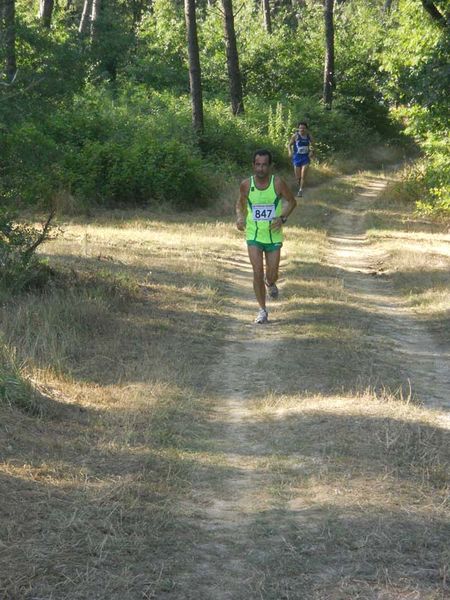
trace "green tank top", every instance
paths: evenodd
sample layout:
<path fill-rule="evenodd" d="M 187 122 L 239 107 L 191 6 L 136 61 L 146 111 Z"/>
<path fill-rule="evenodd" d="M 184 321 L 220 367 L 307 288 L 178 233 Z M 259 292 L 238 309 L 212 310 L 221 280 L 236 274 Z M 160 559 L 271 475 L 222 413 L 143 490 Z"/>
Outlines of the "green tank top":
<path fill-rule="evenodd" d="M 269 185 L 263 190 L 258 189 L 255 184 L 253 176 L 250 179 L 250 184 L 247 202 L 246 237 L 246 241 L 256 241 L 262 243 L 273 243 L 282 242 L 283 238 L 282 228 L 276 231 L 272 231 L 270 227 L 272 220 L 281 215 L 282 207 L 281 199 L 277 195 L 275 190 L 274 181 L 275 177 L 272 175 Z"/>

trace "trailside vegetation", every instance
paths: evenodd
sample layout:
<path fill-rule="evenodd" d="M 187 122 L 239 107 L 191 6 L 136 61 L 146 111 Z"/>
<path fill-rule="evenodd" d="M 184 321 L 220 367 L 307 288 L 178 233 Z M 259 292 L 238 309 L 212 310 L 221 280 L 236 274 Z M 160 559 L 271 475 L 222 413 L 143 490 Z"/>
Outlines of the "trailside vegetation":
<path fill-rule="evenodd" d="M 385 146 L 401 148 L 400 156 L 408 151 L 407 139 L 413 140 L 421 154 L 407 174 L 418 184 L 411 198 L 422 212 L 448 214 L 449 160 L 444 142 L 449 113 L 444 81 L 448 80 L 449 36 L 445 10 L 438 2 L 432 3 L 443 19 L 433 18 L 418 0 L 401 0 L 387 4 L 383 1 L 348 0 L 334 4 L 334 35 L 333 104 L 322 97 L 326 38 L 323 2 L 307 0 L 295 6 L 284 3 L 271 4 L 270 28 L 267 23 L 267 10 L 249 0 L 234 6 L 217 2 L 197 2 L 196 19 L 201 77 L 201 93 L 202 127 L 193 127 L 190 101 L 188 40 L 182 3 L 173 0 L 88 2 L 50 3 L 19 0 L 6 2 L 1 19 L 3 72 L 0 88 L 0 193 L 3 204 L 49 207 L 66 197 L 72 210 L 86 211 L 91 206 L 135 205 L 156 206 L 162 202 L 186 209 L 203 206 L 213 197 L 217 177 L 245 169 L 255 146 L 269 146 L 279 166 L 289 167 L 284 145 L 297 119 L 308 119 L 317 141 L 317 159 L 330 162 L 342 157 L 383 158 L 378 149 Z M 234 35 L 236 43 L 235 62 L 239 77 L 239 95 L 230 70 L 230 40 Z M 230 9 L 233 13 L 233 28 L 229 28 Z M 413 186 L 406 184 L 405 195 Z"/>

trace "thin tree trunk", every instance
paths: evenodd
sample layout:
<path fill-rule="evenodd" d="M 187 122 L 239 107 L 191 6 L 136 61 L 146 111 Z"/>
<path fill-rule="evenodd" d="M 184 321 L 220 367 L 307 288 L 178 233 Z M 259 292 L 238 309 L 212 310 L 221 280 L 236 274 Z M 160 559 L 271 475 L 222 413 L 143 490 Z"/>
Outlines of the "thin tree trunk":
<path fill-rule="evenodd" d="M 427 13 L 431 16 L 433 20 L 437 22 L 442 26 L 446 26 L 446 20 L 444 16 L 438 9 L 432 0 L 421 0 L 424 8 Z"/>
<path fill-rule="evenodd" d="M 7 82 L 13 82 L 17 70 L 16 59 L 16 39 L 15 16 L 15 0 L 2 0 L 1 5 L 1 12 L 0 16 L 1 20 L 1 39 L 2 60 L 4 60 L 4 66 Z"/>
<path fill-rule="evenodd" d="M 224 23 L 227 63 L 230 90 L 232 113 L 236 115 L 244 113 L 243 96 L 238 54 L 234 24 L 234 17 L 233 13 L 232 0 L 222 0 L 224 15 Z"/>
<path fill-rule="evenodd" d="M 334 4 L 334 0 L 325 0 L 324 7 L 325 35 L 325 44 L 326 48 L 325 55 L 324 73 L 323 96 L 324 105 L 330 110 L 332 106 L 333 96 L 333 90 L 335 85 L 334 72 L 334 23 L 333 18 Z"/>
<path fill-rule="evenodd" d="M 204 129 L 203 106 L 202 95 L 201 72 L 197 31 L 196 12 L 196 7 L 195 0 L 185 0 L 185 12 L 186 30 L 188 50 L 190 91 L 192 110 L 192 119 L 193 127 L 197 134 L 201 135 Z"/>
<path fill-rule="evenodd" d="M 84 34 L 88 33 L 90 23 L 92 8 L 92 0 L 84 0 L 82 15 L 80 20 L 79 29 L 79 33 Z"/>
<path fill-rule="evenodd" d="M 101 8 L 101 0 L 94 0 L 92 1 L 91 24 L 91 39 L 94 40 L 98 35 L 98 22 L 100 14 Z"/>
<path fill-rule="evenodd" d="M 39 11 L 39 17 L 44 27 L 49 29 L 51 27 L 52 17 L 54 5 L 54 0 L 40 0 Z"/>
<path fill-rule="evenodd" d="M 385 2 L 383 8 L 383 12 L 390 12 L 392 5 L 393 0 L 385 0 Z"/>
<path fill-rule="evenodd" d="M 272 26 L 270 9 L 270 5 L 269 0 L 262 0 L 263 13 L 264 17 L 264 23 L 265 29 L 268 34 L 272 34 Z"/>

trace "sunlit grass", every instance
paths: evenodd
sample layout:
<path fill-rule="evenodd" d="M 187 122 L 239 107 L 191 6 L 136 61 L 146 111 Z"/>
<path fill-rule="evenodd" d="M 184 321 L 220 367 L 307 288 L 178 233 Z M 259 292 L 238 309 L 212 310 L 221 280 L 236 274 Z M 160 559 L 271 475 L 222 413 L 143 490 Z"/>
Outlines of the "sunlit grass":
<path fill-rule="evenodd" d="M 64 224 L 60 238 L 41 249 L 60 274 L 50 289 L 5 303 L 0 310 L 4 343 L 15 358 L 15 376 L 32 387 L 45 410 L 34 414 L 15 401 L 1 403 L 0 491 L 6 523 L 0 530 L 2 547 L 0 595 L 20 599 L 32 590 L 35 597 L 92 598 L 176 597 L 181 588 L 174 584 L 203 566 L 192 562 L 206 548 L 230 544 L 255 574 L 250 591 L 278 600 L 287 589 L 292 597 L 332 598 L 324 572 L 343 598 L 357 598 L 374 585 L 393 596 L 398 581 L 410 596 L 427 569 L 431 599 L 444 589 L 438 575 L 445 562 L 447 508 L 448 446 L 441 413 L 422 406 L 399 389 L 397 366 L 379 363 L 386 341 L 370 338 L 375 309 L 364 300 L 364 292 L 347 290 L 341 273 L 327 264 L 327 218 L 336 213 L 352 216 L 346 205 L 363 176 L 309 194 L 288 222 L 282 257 L 280 302 L 269 304 L 274 324 L 258 332 L 251 323 L 255 307 L 245 246 L 229 212 L 224 219 L 205 214 L 150 214 L 145 211 L 102 213 L 95 222 L 78 218 Z M 439 251 L 444 238 L 405 236 L 400 242 L 386 226 L 374 233 L 374 244 L 386 244 L 386 255 L 408 275 L 417 264 L 424 284 L 428 266 L 443 274 L 448 254 Z M 428 282 L 415 293 L 429 295 L 432 314 L 447 301 L 445 290 L 439 301 Z M 215 507 L 227 506 L 225 535 Z M 231 368 L 236 391 L 227 388 Z M 244 348 L 245 361 L 235 351 Z"/>
<path fill-rule="evenodd" d="M 376 229 L 370 232 L 372 243 L 376 245 L 382 259 L 378 261 L 376 267 L 379 271 L 387 273 L 394 284 L 409 301 L 417 313 L 424 316 L 442 315 L 450 307 L 450 235 L 439 231 L 435 232 L 407 231 L 399 235 L 394 231 Z"/>

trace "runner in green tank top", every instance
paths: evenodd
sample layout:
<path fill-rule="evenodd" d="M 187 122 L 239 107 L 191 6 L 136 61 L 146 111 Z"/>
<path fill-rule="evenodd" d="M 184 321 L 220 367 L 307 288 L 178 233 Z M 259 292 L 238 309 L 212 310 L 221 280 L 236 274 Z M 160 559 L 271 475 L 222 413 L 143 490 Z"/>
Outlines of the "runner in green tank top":
<path fill-rule="evenodd" d="M 260 310 L 254 322 L 262 324 L 268 322 L 268 314 L 266 306 L 266 287 L 269 296 L 274 299 L 278 297 L 277 281 L 283 236 L 283 231 L 282 227 L 291 213 L 296 207 L 296 200 L 286 183 L 279 177 L 271 174 L 272 158 L 270 151 L 262 149 L 255 152 L 253 156 L 253 175 L 243 181 L 240 186 L 240 196 L 236 206 L 237 228 L 241 231 L 245 231 L 249 257 L 253 271 L 253 287 Z M 287 205 L 283 207 L 283 198 L 287 201 Z"/>

